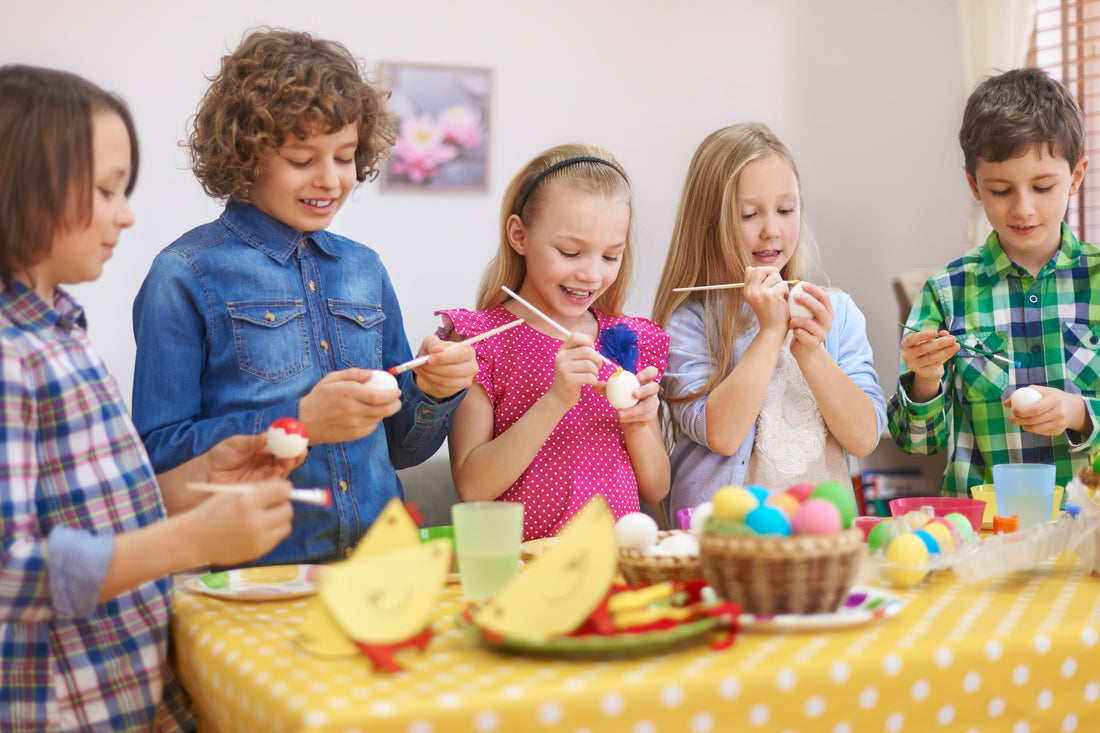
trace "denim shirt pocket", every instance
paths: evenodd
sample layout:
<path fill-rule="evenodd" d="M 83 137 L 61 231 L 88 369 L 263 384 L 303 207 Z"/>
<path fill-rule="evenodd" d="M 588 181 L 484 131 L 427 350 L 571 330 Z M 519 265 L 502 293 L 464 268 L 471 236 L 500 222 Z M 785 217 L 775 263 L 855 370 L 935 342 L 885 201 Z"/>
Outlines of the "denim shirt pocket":
<path fill-rule="evenodd" d="M 311 364 L 305 306 L 301 300 L 263 300 L 259 301 L 238 301 L 227 303 L 239 367 L 242 371 L 276 383 L 304 370 Z"/>
<path fill-rule="evenodd" d="M 1007 342 L 1001 334 L 991 331 L 969 331 L 958 340 L 963 347 L 954 358 L 957 364 L 956 368 L 962 381 L 964 397 L 972 404 L 994 402 L 1001 404 L 1010 384 L 1009 364 L 984 354 L 969 350 L 966 346 L 973 346 L 995 354 L 1002 353 Z"/>
<path fill-rule="evenodd" d="M 1067 383 L 1072 383 L 1083 392 L 1096 392 L 1100 384 L 1100 356 L 1097 352 L 1097 347 L 1100 342 L 1100 328 L 1087 323 L 1067 323 L 1063 332 L 1063 344 Z"/>
<path fill-rule="evenodd" d="M 368 369 L 382 368 L 382 325 L 386 317 L 381 305 L 366 302 L 329 299 L 328 306 L 333 318 L 335 337 L 337 348 L 337 357 L 344 366 Z"/>

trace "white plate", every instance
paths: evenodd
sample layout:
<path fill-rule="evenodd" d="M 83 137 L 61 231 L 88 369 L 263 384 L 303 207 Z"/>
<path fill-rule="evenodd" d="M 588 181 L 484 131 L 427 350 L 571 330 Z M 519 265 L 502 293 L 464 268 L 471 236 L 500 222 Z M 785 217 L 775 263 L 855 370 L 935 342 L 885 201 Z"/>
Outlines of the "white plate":
<path fill-rule="evenodd" d="M 836 612 L 809 614 L 786 614 L 771 616 L 745 614 L 739 615 L 739 622 L 743 631 L 826 631 L 865 624 L 877 618 L 892 618 L 900 612 L 905 603 L 899 597 L 887 591 L 871 587 L 853 586 L 845 602 Z"/>
<path fill-rule="evenodd" d="M 318 566 L 309 564 L 264 566 L 216 572 L 193 578 L 185 582 L 182 587 L 189 591 L 223 599 L 252 601 L 293 599 L 313 595 L 317 590 L 315 579 Z"/>

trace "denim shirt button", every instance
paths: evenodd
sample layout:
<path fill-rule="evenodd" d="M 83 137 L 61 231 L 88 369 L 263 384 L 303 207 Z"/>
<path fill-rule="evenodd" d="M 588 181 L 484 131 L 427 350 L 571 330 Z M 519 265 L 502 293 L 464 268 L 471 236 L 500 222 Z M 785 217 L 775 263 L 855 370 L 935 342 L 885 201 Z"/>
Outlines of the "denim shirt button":
<path fill-rule="evenodd" d="M 365 321 L 364 316 L 363 318 L 362 314 L 357 314 L 357 319 L 360 324 L 364 323 Z M 1095 342 L 1095 337 L 1094 340 Z"/>
<path fill-rule="evenodd" d="M 299 241 L 299 245 L 300 249 L 305 249 L 306 245 L 306 243 L 304 239 Z"/>
<path fill-rule="evenodd" d="M 269 311 L 268 310 L 265 314 L 264 318 L 269 322 L 274 322 L 276 319 L 275 315 Z"/>
<path fill-rule="evenodd" d="M 345 558 L 346 558 L 350 557 L 353 551 L 353 547 L 349 547 L 344 550 L 344 554 Z"/>
<path fill-rule="evenodd" d="M 311 292 L 316 292 L 316 285 L 314 281 L 310 280 L 308 284 L 308 286 Z"/>
<path fill-rule="evenodd" d="M 320 345 L 321 345 L 322 350 L 326 351 L 326 353 L 329 349 L 329 344 L 327 340 L 322 340 Z"/>
<path fill-rule="evenodd" d="M 346 493 L 348 489 L 348 485 L 346 481 L 342 480 L 338 483 L 339 490 Z"/>

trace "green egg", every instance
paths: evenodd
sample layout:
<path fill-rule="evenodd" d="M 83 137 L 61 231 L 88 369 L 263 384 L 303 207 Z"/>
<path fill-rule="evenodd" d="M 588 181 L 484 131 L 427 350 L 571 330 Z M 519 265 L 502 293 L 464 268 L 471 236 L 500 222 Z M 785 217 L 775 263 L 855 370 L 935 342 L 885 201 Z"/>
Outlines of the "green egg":
<path fill-rule="evenodd" d="M 871 551 L 874 551 L 886 548 L 894 537 L 898 535 L 898 529 L 895 521 L 890 519 L 885 519 L 870 530 L 868 538 L 868 545 Z"/>
<path fill-rule="evenodd" d="M 944 518 L 952 523 L 958 530 L 960 535 L 964 540 L 974 536 L 973 528 L 969 520 L 963 515 L 957 512 L 946 514 Z"/>
<path fill-rule="evenodd" d="M 857 513 L 857 509 L 852 489 L 834 481 L 826 481 L 817 485 L 811 494 L 811 498 L 820 498 L 830 502 L 837 508 L 841 516 L 842 524 L 845 529 L 850 528 Z"/>
<path fill-rule="evenodd" d="M 1100 473 L 1100 451 L 1093 457 L 1091 466 L 1094 473 Z"/>

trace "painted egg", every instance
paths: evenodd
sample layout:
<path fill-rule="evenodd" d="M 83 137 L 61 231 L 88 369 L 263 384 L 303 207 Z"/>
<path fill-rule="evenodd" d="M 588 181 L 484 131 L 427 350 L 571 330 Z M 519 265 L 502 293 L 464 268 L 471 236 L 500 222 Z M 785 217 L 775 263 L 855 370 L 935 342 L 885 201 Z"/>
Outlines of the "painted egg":
<path fill-rule="evenodd" d="M 811 493 L 811 497 L 823 499 L 833 504 L 838 510 L 842 520 L 843 528 L 850 528 L 857 513 L 856 502 L 851 488 L 842 485 L 835 481 L 826 481 L 817 485 Z"/>
<path fill-rule="evenodd" d="M 765 487 L 758 485 L 749 485 L 745 489 L 752 493 L 757 499 L 760 504 L 762 504 L 771 496 L 771 492 Z"/>
<path fill-rule="evenodd" d="M 791 288 L 788 296 L 789 310 L 790 318 L 812 318 L 813 314 L 808 308 L 799 303 L 795 302 L 795 297 L 804 294 L 804 282 L 800 281 Z"/>
<path fill-rule="evenodd" d="M 791 525 L 785 513 L 776 507 L 768 505 L 761 505 L 749 512 L 744 521 L 747 527 L 762 535 L 790 536 L 791 532 Z"/>
<path fill-rule="evenodd" d="M 784 492 L 779 492 L 770 495 L 765 502 L 768 505 L 775 506 L 784 512 L 788 518 L 792 518 L 799 509 L 801 505 L 799 501 L 793 496 Z"/>
<path fill-rule="evenodd" d="M 799 483 L 801 484 L 796 484 L 786 489 L 785 493 L 789 494 L 795 497 L 800 503 L 806 501 L 810 496 L 814 489 L 814 485 L 809 483 Z"/>
<path fill-rule="evenodd" d="M 625 370 L 618 370 L 606 381 L 605 395 L 609 403 L 616 409 L 625 409 L 634 406 L 638 401 L 632 392 L 640 386 L 639 379 L 632 373 Z"/>
<path fill-rule="evenodd" d="M 309 442 L 308 434 L 301 422 L 293 418 L 285 417 L 273 421 L 266 432 L 266 439 L 268 450 L 279 459 L 297 457 L 307 449 Z"/>
<path fill-rule="evenodd" d="M 908 587 L 918 584 L 923 580 L 927 573 L 930 557 L 927 547 L 923 541 L 911 533 L 903 533 L 894 538 L 886 549 L 886 558 L 889 564 L 886 568 L 886 574 L 891 581 L 900 586 Z"/>
<path fill-rule="evenodd" d="M 1011 396 L 1009 401 L 1014 410 L 1028 407 L 1038 402 L 1042 399 L 1042 394 L 1038 391 L 1029 386 L 1017 389 Z"/>
<path fill-rule="evenodd" d="M 658 526 L 655 520 L 647 514 L 639 512 L 633 512 L 625 515 L 616 522 L 614 529 L 615 540 L 620 548 L 647 552 L 657 542 Z"/>
<path fill-rule="evenodd" d="M 868 536 L 868 542 L 869 548 L 873 551 L 887 547 L 893 539 L 897 536 L 899 532 L 897 524 L 893 519 L 885 519 L 872 528 Z"/>
<path fill-rule="evenodd" d="M 925 529 L 923 528 L 912 533 L 915 536 L 923 542 L 930 554 L 940 554 L 941 549 L 935 537 Z"/>
<path fill-rule="evenodd" d="M 927 523 L 921 531 L 926 533 L 934 539 L 940 552 L 945 555 L 950 553 L 955 548 L 955 543 L 950 530 L 941 523 L 935 521 Z"/>
<path fill-rule="evenodd" d="M 760 506 L 760 501 L 756 496 L 745 488 L 733 486 L 729 486 L 718 489 L 711 498 L 713 510 L 713 516 L 720 521 L 743 521 L 748 513 Z"/>
<path fill-rule="evenodd" d="M 713 515 L 713 504 L 710 500 L 696 507 L 690 518 L 690 530 L 694 535 L 699 536 L 703 534 L 707 519 Z"/>
<path fill-rule="evenodd" d="M 973 527 L 968 518 L 962 514 L 957 512 L 953 512 L 946 515 L 944 519 L 951 522 L 956 528 L 963 540 L 969 539 L 974 536 L 974 532 Z"/>
<path fill-rule="evenodd" d="M 810 498 L 798 508 L 791 521 L 792 531 L 796 534 L 823 535 L 831 535 L 840 531 L 842 524 L 842 520 L 839 510 L 830 502 L 824 499 L 816 498 Z"/>
<path fill-rule="evenodd" d="M 398 389 L 398 383 L 395 377 L 386 371 L 380 370 L 371 370 L 371 377 L 365 384 L 367 386 L 377 390 Z"/>

